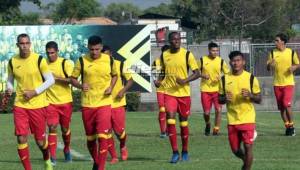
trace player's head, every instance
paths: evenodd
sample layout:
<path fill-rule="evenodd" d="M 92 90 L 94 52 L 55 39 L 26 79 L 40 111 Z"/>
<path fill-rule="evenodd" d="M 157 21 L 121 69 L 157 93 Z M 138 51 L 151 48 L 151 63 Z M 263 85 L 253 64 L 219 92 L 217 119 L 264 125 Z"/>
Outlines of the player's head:
<path fill-rule="evenodd" d="M 180 48 L 181 44 L 181 40 L 180 33 L 178 32 L 171 32 L 168 37 L 169 38 L 170 48 L 174 50 L 178 50 Z"/>
<path fill-rule="evenodd" d="M 243 54 L 244 53 L 242 53 L 239 51 L 233 51 L 229 54 L 230 64 L 231 68 L 233 72 L 238 72 L 243 70 L 245 65 L 245 58 Z"/>
<path fill-rule="evenodd" d="M 103 53 L 108 54 L 106 55 L 112 56 L 112 52 L 111 48 L 107 45 L 103 45 L 102 52 Z"/>
<path fill-rule="evenodd" d="M 56 61 L 56 60 L 58 56 L 58 46 L 56 42 L 54 41 L 49 41 L 48 43 L 47 41 L 46 48 L 46 53 L 48 58 L 50 62 L 52 62 Z"/>
<path fill-rule="evenodd" d="M 31 44 L 30 38 L 28 34 L 22 33 L 23 34 L 19 34 L 17 37 L 17 42 L 16 44 L 19 49 L 20 54 L 23 56 L 27 54 L 30 54 L 30 50 Z"/>
<path fill-rule="evenodd" d="M 162 52 L 166 51 L 171 48 L 170 47 L 169 45 L 165 45 L 161 47 L 161 52 Z"/>
<path fill-rule="evenodd" d="M 208 45 L 209 55 L 210 56 L 214 58 L 219 55 L 219 47 L 216 43 L 212 42 L 211 41 Z"/>
<path fill-rule="evenodd" d="M 88 47 L 90 55 L 93 59 L 95 59 L 99 57 L 102 49 L 102 41 L 101 37 L 100 37 L 96 35 L 89 37 L 88 42 Z"/>
<path fill-rule="evenodd" d="M 275 43 L 276 47 L 280 49 L 281 48 L 287 43 L 288 39 L 287 35 L 283 34 L 284 33 L 280 33 L 276 35 L 275 38 Z"/>

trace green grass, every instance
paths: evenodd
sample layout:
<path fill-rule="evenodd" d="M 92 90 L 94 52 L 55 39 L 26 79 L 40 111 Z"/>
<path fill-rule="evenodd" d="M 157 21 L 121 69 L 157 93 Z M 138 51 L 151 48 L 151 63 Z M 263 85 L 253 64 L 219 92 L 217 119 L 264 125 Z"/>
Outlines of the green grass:
<path fill-rule="evenodd" d="M 194 113 L 190 119 L 190 141 L 189 145 L 190 161 L 185 163 L 180 162 L 175 165 L 168 163 L 171 155 L 171 149 L 168 139 L 159 139 L 159 130 L 156 113 L 143 113 L 131 112 L 127 114 L 127 126 L 128 138 L 129 160 L 125 162 L 121 162 L 115 165 L 110 165 L 107 162 L 107 170 L 203 170 L 226 170 L 234 170 L 240 169 L 242 162 L 234 157 L 230 150 L 227 138 L 226 119 L 225 115 L 223 115 L 222 130 L 222 135 L 217 137 L 206 137 L 203 135 L 204 125 L 201 113 Z M 283 136 L 284 131 L 283 124 L 278 113 L 257 113 L 257 130 L 259 135 L 255 143 L 253 169 L 269 170 L 300 169 L 300 136 L 288 137 Z M 13 121 L 11 113 L 8 115 L 0 115 L 0 170 L 18 170 L 23 168 L 17 155 L 16 144 L 16 139 L 14 135 Z M 88 156 L 85 141 L 85 137 L 80 113 L 74 113 L 72 123 L 72 148 L 82 154 Z M 58 149 L 58 163 L 55 169 L 64 170 L 82 170 L 91 169 L 92 163 L 75 157 L 72 164 L 65 164 L 62 159 L 63 158 L 62 151 Z M 43 169 L 43 163 L 41 160 L 42 156 L 34 142 L 32 137 L 30 137 L 30 143 L 31 160 L 33 168 L 37 170 Z M 300 122 L 300 117 L 296 115 L 296 123 Z M 178 135 L 179 144 L 181 143 Z"/>

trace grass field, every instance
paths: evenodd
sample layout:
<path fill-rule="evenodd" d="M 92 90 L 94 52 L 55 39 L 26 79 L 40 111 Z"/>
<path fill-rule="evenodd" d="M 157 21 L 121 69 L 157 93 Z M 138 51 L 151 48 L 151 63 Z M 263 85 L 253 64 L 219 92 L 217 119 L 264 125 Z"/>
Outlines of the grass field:
<path fill-rule="evenodd" d="M 159 139 L 159 130 L 156 113 L 149 113 L 131 112 L 127 114 L 127 123 L 129 158 L 128 161 L 112 165 L 107 164 L 107 170 L 204 170 L 234 170 L 240 169 L 242 163 L 239 159 L 235 158 L 231 152 L 227 141 L 226 118 L 223 114 L 222 131 L 222 135 L 217 137 L 210 136 L 206 138 L 203 134 L 204 126 L 201 113 L 193 113 L 190 119 L 190 141 L 189 145 L 190 161 L 184 163 L 180 162 L 175 165 L 168 163 L 171 155 L 171 150 L 168 139 Z M 294 137 L 287 137 L 283 136 L 284 131 L 283 126 L 278 113 L 257 113 L 257 125 L 258 137 L 255 143 L 254 155 L 255 157 L 253 169 L 267 170 L 300 169 L 300 140 L 299 135 Z M 22 166 L 17 155 L 12 116 L 11 114 L 8 115 L 0 115 L 0 170 L 21 170 Z M 82 170 L 91 169 L 92 163 L 88 160 L 89 158 L 85 143 L 85 137 L 80 113 L 74 113 L 72 123 L 72 148 L 80 154 L 79 157 L 73 157 L 73 163 L 69 164 L 63 163 L 63 159 L 62 151 L 58 149 L 58 163 L 55 169 L 60 170 Z M 42 156 L 31 137 L 30 142 L 31 160 L 33 169 L 39 170 L 43 169 L 43 163 L 41 160 Z M 300 117 L 296 115 L 295 123 L 300 122 Z M 296 123 L 296 131 L 298 129 Z M 178 135 L 178 142 L 180 140 Z"/>

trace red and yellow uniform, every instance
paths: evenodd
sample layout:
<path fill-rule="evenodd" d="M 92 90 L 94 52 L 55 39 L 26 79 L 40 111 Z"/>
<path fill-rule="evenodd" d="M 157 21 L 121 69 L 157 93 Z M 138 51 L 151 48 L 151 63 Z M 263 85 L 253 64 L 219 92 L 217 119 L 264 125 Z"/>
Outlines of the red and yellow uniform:
<path fill-rule="evenodd" d="M 225 89 L 226 93 L 228 92 L 232 93 L 232 101 L 227 104 L 227 116 L 228 122 L 229 140 L 232 150 L 235 151 L 239 148 L 241 140 L 242 141 L 247 144 L 252 144 L 254 139 L 255 123 L 255 109 L 253 104 L 249 98 L 244 98 L 241 93 L 243 88 L 251 91 L 250 79 L 251 75 L 248 71 L 244 71 L 239 75 L 234 75 L 231 73 L 225 75 Z M 253 83 L 252 93 L 255 94 L 261 93 L 260 92 L 259 82 L 255 76 Z M 219 92 L 220 94 L 224 94 L 224 90 L 221 82 Z"/>
<path fill-rule="evenodd" d="M 188 68 L 191 70 L 197 70 L 198 66 L 194 56 L 192 53 L 181 47 L 177 53 L 171 53 L 170 50 L 163 52 L 163 63 L 165 71 L 165 75 L 164 79 L 161 83 L 165 91 L 165 96 L 164 98 L 166 110 L 167 113 L 174 113 L 178 112 L 182 118 L 187 118 L 190 114 L 191 99 L 190 98 L 190 87 L 189 83 L 183 85 L 179 85 L 176 81 L 177 78 L 185 79 L 188 78 Z M 176 123 L 176 119 L 171 119 L 171 118 L 167 120 L 167 127 L 169 135 L 169 139 L 172 147 L 173 152 L 178 152 L 177 144 L 176 129 L 175 125 Z M 187 152 L 188 148 L 188 135 L 189 137 L 188 121 L 181 120 L 180 124 L 182 143 L 182 152 Z M 186 57 L 189 52 L 188 58 Z"/>
<path fill-rule="evenodd" d="M 295 84 L 293 72 L 292 74 L 289 70 L 289 68 L 294 64 L 299 64 L 298 54 L 295 51 L 293 55 L 292 49 L 288 48 L 286 48 L 282 51 L 275 49 L 273 51 L 273 56 L 270 52 L 267 63 L 268 65 L 272 60 L 273 59 L 275 61 L 274 78 L 273 82 L 275 95 L 276 97 L 278 108 L 280 110 L 284 109 L 291 106 L 292 102 L 294 87 Z"/>
<path fill-rule="evenodd" d="M 49 88 L 46 93 L 47 94 L 47 98 L 50 104 L 47 108 L 47 120 L 48 126 L 52 125 L 56 125 L 59 123 L 63 128 L 68 129 L 67 133 L 63 133 L 62 135 L 65 145 L 64 149 L 64 153 L 70 152 L 70 144 L 71 132 L 69 126 L 71 121 L 72 109 L 72 93 L 70 85 L 63 83 L 57 82 Z M 56 77 L 66 78 L 72 75 L 73 68 L 73 63 L 69 60 L 59 57 L 53 62 L 48 62 L 49 67 L 55 78 Z M 50 149 L 50 153 L 52 158 L 56 158 L 57 133 L 49 133 L 48 140 L 49 145 Z"/>
<path fill-rule="evenodd" d="M 49 68 L 45 59 L 41 60 L 40 66 L 38 66 L 38 61 L 39 55 L 35 53 L 31 53 L 29 57 L 25 58 L 21 58 L 18 54 L 12 58 L 12 70 L 8 64 L 8 74 L 13 75 L 17 83 L 16 92 L 16 96 L 13 111 L 14 115 L 15 131 L 16 135 L 26 135 L 32 132 L 37 140 L 43 140 L 45 137 L 45 128 L 46 124 L 45 113 L 45 107 L 49 105 L 49 104 L 46 98 L 46 92 L 42 92 L 42 93 L 34 97 L 28 101 L 23 97 L 24 90 L 34 90 L 38 87 L 43 83 L 42 74 L 46 74 L 50 72 Z"/>
<path fill-rule="evenodd" d="M 111 126 L 111 112 L 112 96 L 104 94 L 105 90 L 111 85 L 112 75 L 118 74 L 114 65 L 116 64 L 111 65 L 111 60 L 114 60 L 108 54 L 101 53 L 98 59 L 92 59 L 89 54 L 82 57 L 83 63 L 83 68 L 82 68 L 79 60 L 77 61 L 71 77 L 78 78 L 83 70 L 83 83 L 88 84 L 90 90 L 81 92 L 82 117 L 86 134 L 87 136 L 88 148 L 95 162 L 101 162 L 106 159 L 108 145 L 107 141 L 111 136 L 110 132 Z M 96 140 L 98 138 L 100 150 L 98 155 Z"/>
<path fill-rule="evenodd" d="M 164 90 L 163 86 L 159 86 L 161 87 L 156 88 L 157 101 L 159 108 L 159 113 L 158 117 L 160 128 L 161 135 L 162 134 L 166 133 L 166 114 L 164 100 Z M 160 58 L 156 58 L 153 63 L 152 65 L 153 69 L 155 69 L 157 74 L 161 72 L 162 70 L 161 65 Z"/>
<path fill-rule="evenodd" d="M 209 76 L 210 78 L 207 80 L 202 78 L 201 81 L 200 89 L 201 93 L 201 100 L 204 112 L 209 113 L 213 104 L 214 104 L 215 110 L 220 110 L 221 106 L 218 102 L 219 81 L 221 77 L 222 73 L 226 74 L 230 71 L 225 61 L 223 59 L 223 63 L 221 57 L 217 56 L 215 58 L 211 58 L 208 56 L 203 56 L 202 58 L 202 62 L 199 62 L 199 67 L 202 72 L 201 74 L 204 74 Z"/>

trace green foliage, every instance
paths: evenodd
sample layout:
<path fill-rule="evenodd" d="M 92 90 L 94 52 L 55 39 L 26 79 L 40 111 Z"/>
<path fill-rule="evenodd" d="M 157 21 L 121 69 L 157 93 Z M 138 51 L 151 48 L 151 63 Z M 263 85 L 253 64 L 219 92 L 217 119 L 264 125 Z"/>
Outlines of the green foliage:
<path fill-rule="evenodd" d="M 110 3 L 106 8 L 104 12 L 104 16 L 105 16 L 113 20 L 114 21 L 119 22 L 130 21 L 130 19 L 133 19 L 142 14 L 142 12 L 139 7 L 136 6 L 130 3 Z"/>
<path fill-rule="evenodd" d="M 72 23 L 74 19 L 79 20 L 80 20 L 87 17 L 97 16 L 101 16 L 102 14 L 101 5 L 95 0 L 62 0 L 62 1 L 56 4 L 51 4 L 47 7 L 50 11 L 50 16 L 53 20 L 55 23 L 70 24 Z"/>
<path fill-rule="evenodd" d="M 140 99 L 140 93 L 138 92 L 131 92 L 126 94 L 126 99 L 127 105 L 126 107 L 127 111 L 137 111 L 139 108 L 141 102 Z"/>

